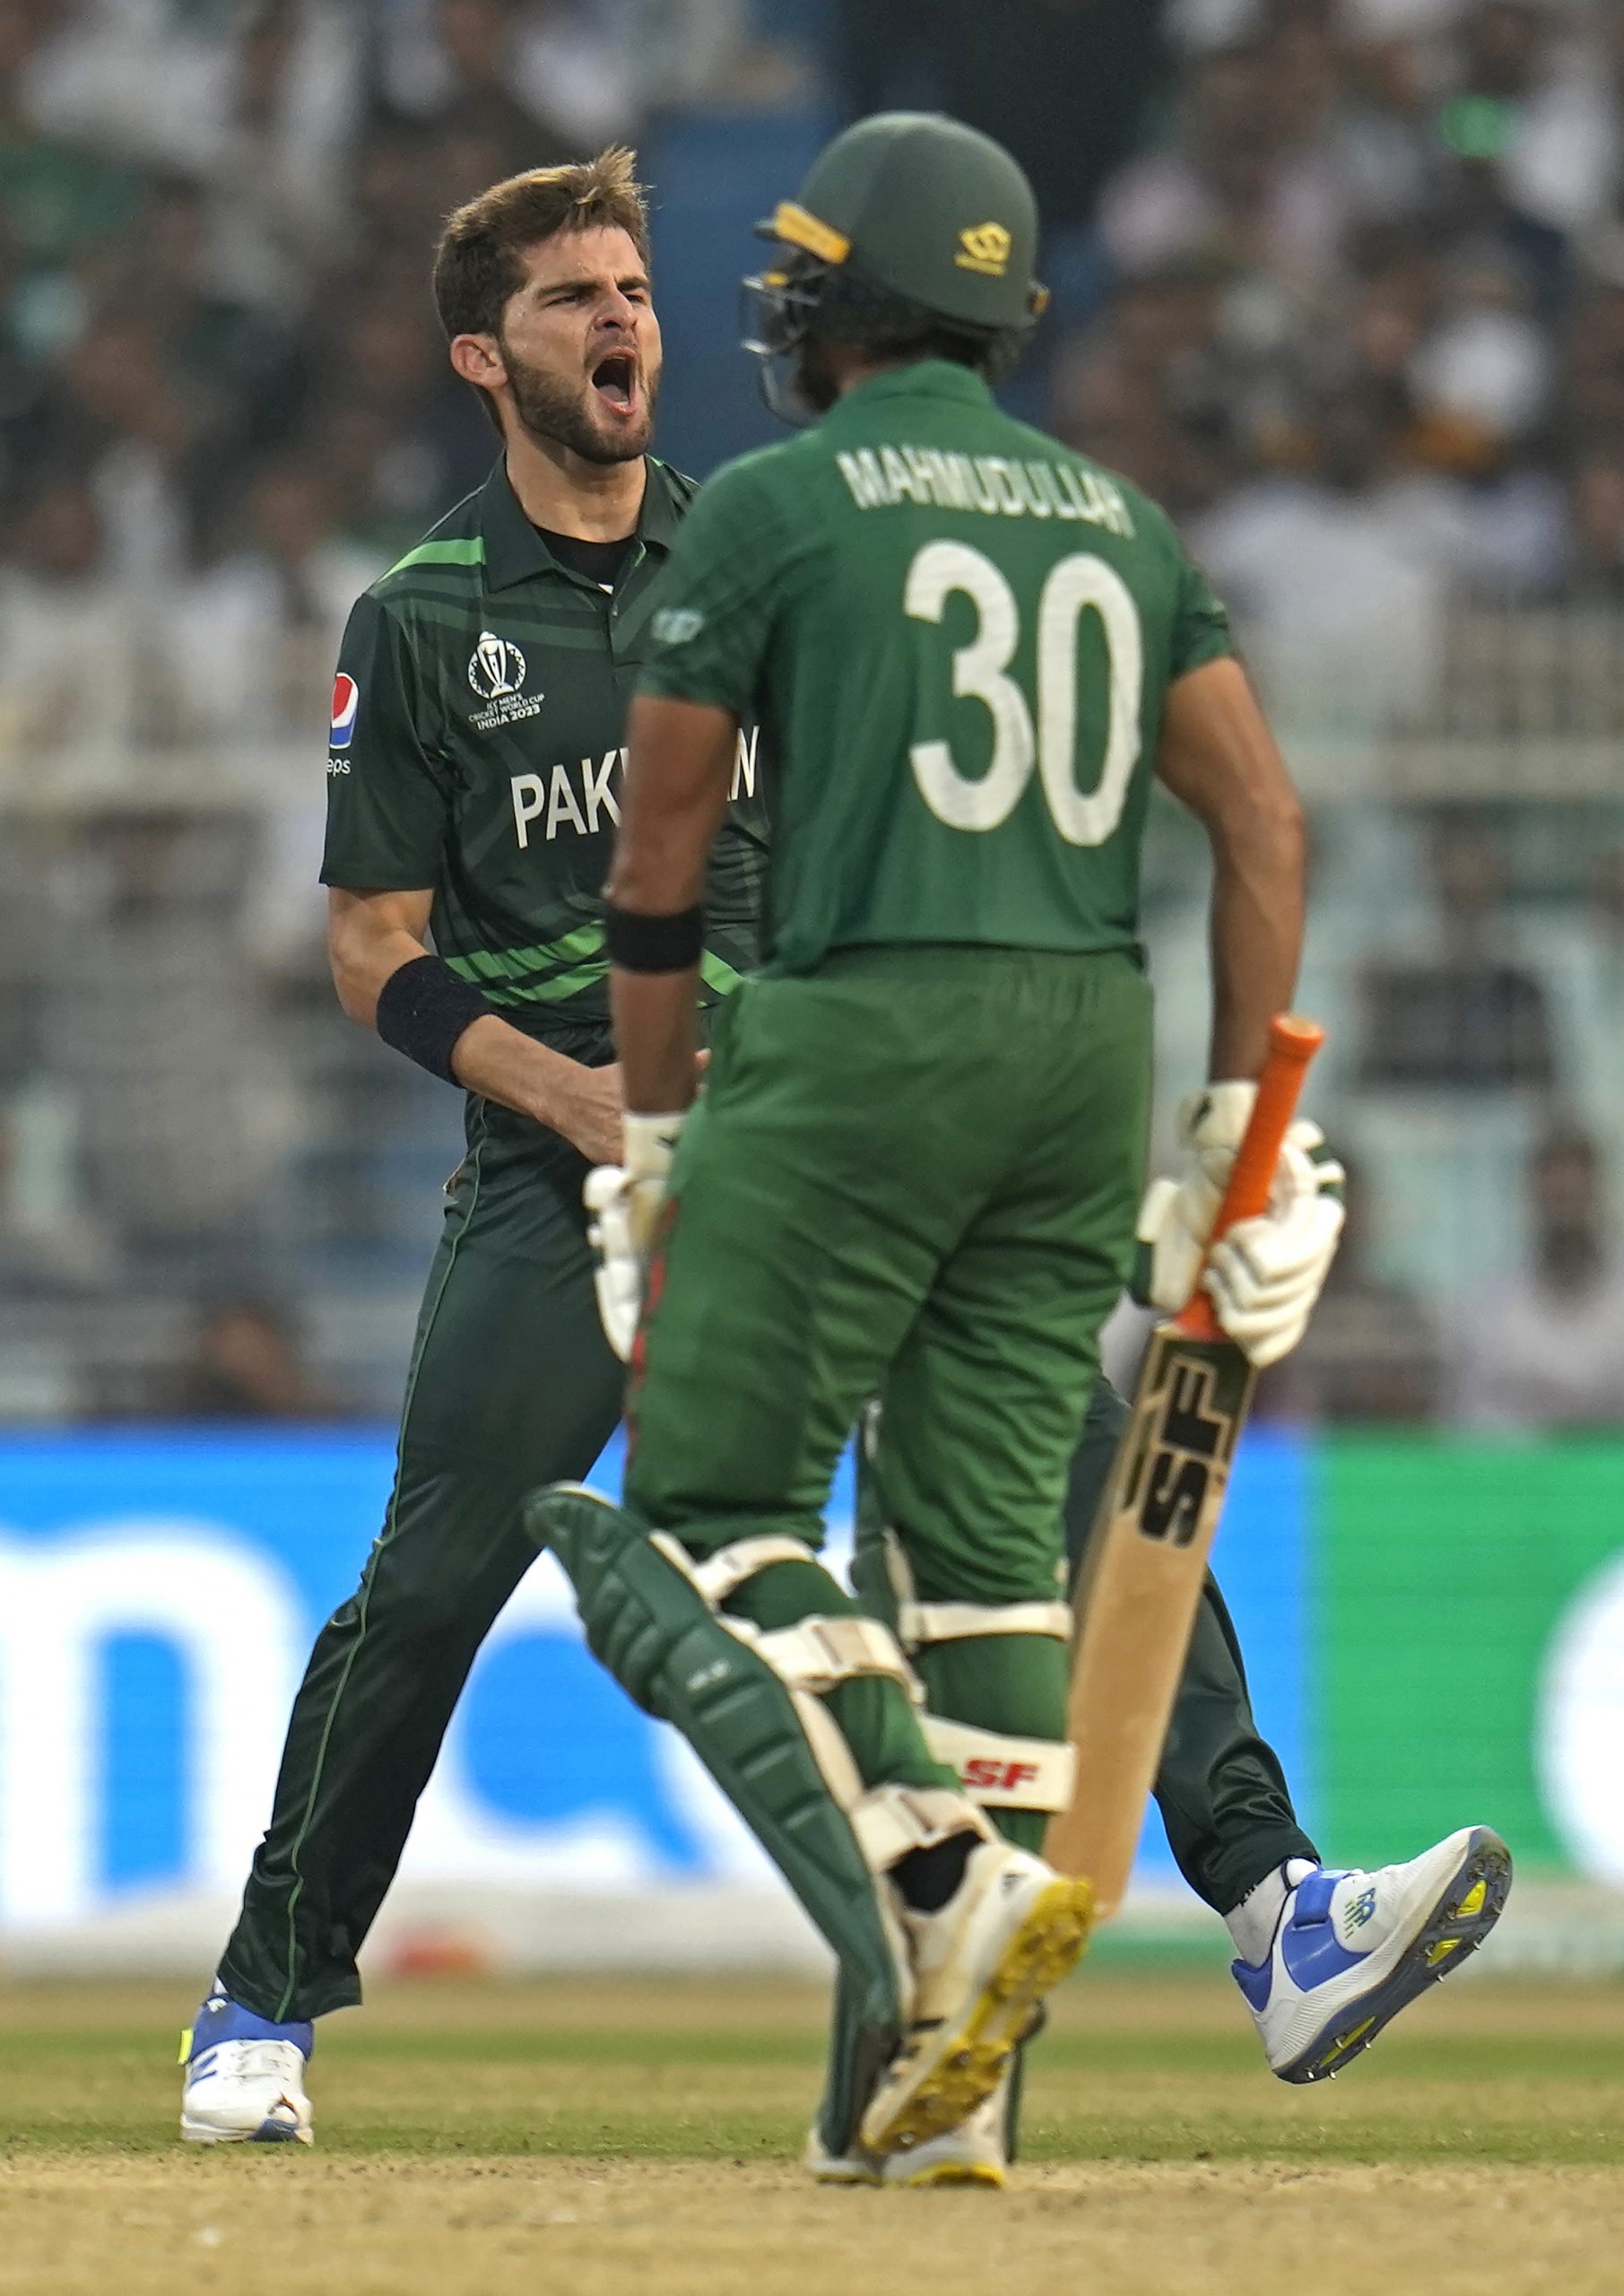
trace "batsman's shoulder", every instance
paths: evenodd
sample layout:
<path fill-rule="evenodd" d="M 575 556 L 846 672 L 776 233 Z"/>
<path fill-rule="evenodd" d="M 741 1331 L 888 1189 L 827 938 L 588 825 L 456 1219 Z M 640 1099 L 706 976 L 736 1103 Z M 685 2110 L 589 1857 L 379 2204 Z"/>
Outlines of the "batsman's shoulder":
<path fill-rule="evenodd" d="M 723 464 L 699 489 L 700 501 L 707 502 L 724 496 L 738 499 L 772 494 L 786 478 L 809 466 L 817 451 L 817 433 L 809 430 L 749 450 Z"/>
<path fill-rule="evenodd" d="M 651 483 L 662 487 L 681 514 L 687 514 L 698 500 L 709 504 L 750 491 L 755 483 L 758 469 L 765 465 L 769 472 L 781 446 L 794 441 L 774 442 L 728 459 L 708 477 L 700 481 L 651 455 L 647 457 Z"/>
<path fill-rule="evenodd" d="M 729 460 L 700 484 L 683 519 L 682 549 L 690 556 L 713 546 L 725 549 L 746 540 L 753 550 L 769 548 L 777 537 L 788 544 L 796 535 L 806 500 L 806 477 L 812 466 L 805 458 L 804 441 L 810 433 L 766 446 Z"/>
<path fill-rule="evenodd" d="M 1157 502 L 1124 473 L 1034 425 L 1012 422 L 1011 427 L 1020 442 L 1014 450 L 1024 457 L 1044 459 L 1062 465 L 1082 479 L 1106 517 L 1107 522 L 1120 529 L 1127 540 L 1149 540 L 1154 547 L 1181 548 L 1170 519 Z"/>

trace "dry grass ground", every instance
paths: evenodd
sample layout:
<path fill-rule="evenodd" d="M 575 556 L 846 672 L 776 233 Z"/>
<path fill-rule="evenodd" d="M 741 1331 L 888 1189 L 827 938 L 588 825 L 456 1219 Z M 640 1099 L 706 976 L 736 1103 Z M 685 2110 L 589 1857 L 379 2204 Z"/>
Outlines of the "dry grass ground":
<path fill-rule="evenodd" d="M 793 2166 L 817 2083 L 821 2000 L 813 1988 L 604 1984 L 395 1986 L 323 2031 L 315 2076 L 320 2147 L 202 2152 L 173 2144 L 172 1997 L 152 1991 L 0 1989 L 0 2284 L 10 2296 L 158 2296 L 179 2289 L 246 2296 L 867 2296 L 867 2291 L 985 2296 L 1046 2286 L 1099 2296 L 1435 2296 L 1624 2292 L 1624 1991 L 1459 1983 L 1423 2004 L 1365 2061 L 1324 2089 L 1292 2092 L 1268 2079 L 1221 1977 L 1156 1979 L 1099 1974 L 1067 1989 L 1030 2083 L 1029 2158 L 1011 2194 L 816 2191 Z"/>

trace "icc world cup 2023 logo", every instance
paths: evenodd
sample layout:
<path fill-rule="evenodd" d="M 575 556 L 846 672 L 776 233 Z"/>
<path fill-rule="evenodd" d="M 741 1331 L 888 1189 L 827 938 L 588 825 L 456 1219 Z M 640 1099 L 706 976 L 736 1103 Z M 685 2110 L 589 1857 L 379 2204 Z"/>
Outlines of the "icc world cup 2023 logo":
<path fill-rule="evenodd" d="M 482 700 L 491 701 L 501 696 L 517 693 L 523 687 L 526 672 L 525 657 L 517 646 L 488 631 L 482 631 L 467 672 L 472 689 Z"/>
<path fill-rule="evenodd" d="M 526 675 L 525 656 L 517 644 L 487 631 L 482 631 L 467 668 L 470 686 L 483 707 L 471 718 L 472 726 L 481 734 L 492 734 L 538 714 L 544 698 L 541 693 L 525 694 L 523 691 Z"/>

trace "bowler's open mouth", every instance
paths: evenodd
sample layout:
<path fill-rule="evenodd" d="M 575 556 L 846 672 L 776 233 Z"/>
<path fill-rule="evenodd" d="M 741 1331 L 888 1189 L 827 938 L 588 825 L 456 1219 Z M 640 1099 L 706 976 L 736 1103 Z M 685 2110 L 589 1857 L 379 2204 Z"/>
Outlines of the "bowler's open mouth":
<path fill-rule="evenodd" d="M 591 376 L 593 387 L 602 399 L 617 413 L 626 416 L 633 411 L 636 400 L 637 371 L 635 358 L 630 352 L 619 352 L 609 354 L 597 364 Z"/>

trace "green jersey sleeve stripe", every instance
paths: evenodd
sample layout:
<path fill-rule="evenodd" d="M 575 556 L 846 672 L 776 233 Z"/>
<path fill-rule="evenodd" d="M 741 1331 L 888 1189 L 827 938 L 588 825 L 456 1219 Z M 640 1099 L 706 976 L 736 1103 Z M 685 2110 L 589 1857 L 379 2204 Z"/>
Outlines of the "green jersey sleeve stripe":
<path fill-rule="evenodd" d="M 485 543 L 482 535 L 421 543 L 410 551 L 394 564 L 381 578 L 386 580 L 414 566 L 439 564 L 479 565 L 485 561 Z"/>
<path fill-rule="evenodd" d="M 576 951 L 584 961 L 564 970 L 546 972 L 518 961 L 526 952 L 538 956 L 562 952 L 567 944 L 560 943 L 551 952 L 478 952 L 445 960 L 452 970 L 484 987 L 491 1001 L 500 1004 L 521 1005 L 537 1002 L 555 1002 L 604 981 L 609 970 L 606 959 L 591 957 L 586 946 Z M 716 995 L 728 996 L 740 985 L 743 974 L 712 951 L 704 952 L 699 970 L 702 982 Z M 602 948 L 602 927 L 584 927 L 568 939 L 578 944 L 587 943 L 593 935 Z"/>
<path fill-rule="evenodd" d="M 486 993 L 492 1003 L 501 1006 L 518 1006 L 561 1001 L 585 989 L 599 987 L 607 977 L 608 968 L 606 961 L 517 987 L 489 987 Z"/>
<path fill-rule="evenodd" d="M 707 986 L 720 995 L 729 995 L 738 987 L 743 976 L 739 970 L 713 952 L 708 951 L 703 954 L 699 969 L 701 979 Z"/>
<path fill-rule="evenodd" d="M 603 923 L 595 921 L 582 926 L 554 942 L 519 949 L 496 951 L 480 950 L 446 959 L 450 969 L 469 979 L 515 979 L 529 973 L 560 966 L 570 966 L 597 958 L 603 951 L 604 936 Z"/>

